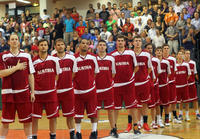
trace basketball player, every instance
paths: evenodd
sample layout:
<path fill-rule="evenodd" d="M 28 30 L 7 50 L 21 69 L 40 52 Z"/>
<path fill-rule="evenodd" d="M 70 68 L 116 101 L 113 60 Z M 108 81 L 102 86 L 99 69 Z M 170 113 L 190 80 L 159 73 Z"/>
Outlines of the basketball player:
<path fill-rule="evenodd" d="M 58 76 L 61 72 L 58 60 L 58 58 L 48 55 L 48 41 L 44 39 L 41 39 L 38 43 L 39 55 L 33 58 L 33 64 L 35 68 L 36 72 L 34 73 L 35 81 L 35 101 L 33 105 L 33 115 L 32 113 L 33 119 L 33 125 L 32 129 L 33 133 L 33 139 L 37 139 L 38 124 L 38 120 L 43 117 L 42 116 L 43 108 L 45 108 L 47 117 L 49 120 L 50 139 L 55 139 L 56 137 L 56 119 L 58 116 L 58 111 L 59 111 L 57 95 L 56 90 L 56 86 L 55 82 L 57 81 L 58 77 Z"/>
<path fill-rule="evenodd" d="M 135 75 L 135 89 L 137 98 L 140 104 L 142 104 L 142 107 L 140 113 L 143 117 L 143 127 L 145 131 L 151 131 L 151 130 L 148 125 L 148 104 L 149 104 L 151 100 L 150 87 L 150 78 L 149 80 L 150 74 L 153 68 L 152 65 L 151 58 L 150 54 L 146 51 L 143 51 L 142 48 L 142 38 L 139 36 L 135 36 L 133 40 L 134 50 L 139 67 L 139 69 L 137 73 Z"/>
<path fill-rule="evenodd" d="M 116 138 L 118 138 L 117 129 L 115 128 L 114 113 L 114 91 L 113 84 L 114 86 L 114 81 L 113 79 L 116 73 L 115 64 L 115 60 L 113 57 L 106 54 L 106 50 L 107 48 L 106 43 L 104 40 L 100 40 L 98 43 L 97 48 L 98 51 L 97 60 L 99 67 L 100 72 L 96 75 L 96 86 L 97 90 L 98 112 L 98 116 L 103 102 L 104 104 L 104 109 L 108 110 L 108 117 L 110 124 L 111 128 L 110 135 Z"/>
<path fill-rule="evenodd" d="M 31 56 L 28 54 L 20 51 L 19 49 L 20 43 L 17 34 L 11 34 L 9 41 L 10 49 L 8 52 L 4 52 L 0 54 L 0 76 L 3 80 L 2 85 L 2 124 L 0 130 L 0 139 L 5 139 L 8 133 L 9 125 L 9 124 L 14 122 L 15 118 L 16 111 L 17 111 L 20 124 L 21 122 L 22 124 L 23 122 L 25 135 L 27 136 L 27 139 L 32 139 L 32 130 L 31 132 L 32 126 L 32 116 L 31 118 L 32 110 L 32 106 L 31 101 L 33 102 L 35 100 L 34 91 L 34 78 L 33 74 L 35 70 L 33 66 Z"/>
<path fill-rule="evenodd" d="M 176 83 L 177 99 L 178 103 L 183 103 L 185 104 L 186 114 L 185 120 L 188 121 L 190 121 L 189 114 L 189 104 L 190 100 L 189 98 L 188 81 L 189 77 L 190 79 L 191 72 L 189 64 L 185 62 L 184 61 L 183 57 L 184 55 L 180 50 L 177 55 L 177 62 L 176 67 L 177 65 L 176 78 Z"/>
<path fill-rule="evenodd" d="M 162 54 L 163 48 L 161 47 L 157 47 L 155 51 L 156 57 L 157 58 L 160 60 L 161 70 L 161 72 L 158 78 L 159 82 L 159 88 L 160 102 L 160 106 L 161 104 L 164 108 L 165 112 L 165 126 L 169 126 L 170 125 L 169 120 L 169 91 L 168 78 L 170 75 L 171 74 L 170 65 L 169 61 L 163 58 L 163 52 Z M 160 114 L 160 110 L 157 110 L 157 115 L 160 115 L 158 116 L 157 117 L 157 123 L 162 123 L 161 115 Z M 162 127 L 164 127 L 163 125 Z"/>
<path fill-rule="evenodd" d="M 165 126 L 163 124 L 159 122 L 157 124 L 156 119 L 156 113 L 159 113 L 155 111 L 160 109 L 156 108 L 160 106 L 159 86 L 158 81 L 158 77 L 161 72 L 160 61 L 158 58 L 154 57 L 153 56 L 153 48 L 152 44 L 146 44 L 145 47 L 146 50 L 150 53 L 153 67 L 153 71 L 151 75 L 152 77 L 154 72 L 155 79 L 154 80 L 153 77 L 150 78 L 153 79 L 153 86 L 151 89 L 151 102 L 149 106 L 150 109 L 151 107 L 152 123 L 152 127 L 153 129 L 157 129 L 159 125 L 161 127 Z"/>
<path fill-rule="evenodd" d="M 193 105 L 195 110 L 196 115 L 196 119 L 200 120 L 200 116 L 199 111 L 198 104 L 197 89 L 195 83 L 195 77 L 197 81 L 199 80 L 196 67 L 196 62 L 190 59 L 190 52 L 189 50 L 185 50 L 185 56 L 184 54 L 185 60 L 185 62 L 189 63 L 189 64 L 191 71 L 191 75 L 188 81 L 189 93 L 189 98 L 192 103 L 193 101 Z M 182 115 L 181 109 L 180 112 Z"/>
<path fill-rule="evenodd" d="M 92 131 L 90 135 L 90 139 L 97 139 L 97 120 L 98 122 L 97 115 L 97 97 L 96 92 L 95 77 L 98 72 L 99 74 L 99 69 L 96 57 L 88 53 L 89 45 L 89 41 L 85 39 L 82 39 L 79 45 L 80 53 L 79 53 L 75 55 L 77 64 L 77 71 L 75 74 L 74 80 L 73 81 L 74 85 L 75 101 L 75 119 L 76 131 L 77 131 L 76 135 L 77 139 L 82 139 L 81 128 L 81 119 L 83 119 L 84 115 L 84 111 L 86 108 L 87 116 L 91 119 L 92 127 Z"/>
<path fill-rule="evenodd" d="M 175 73 L 177 69 L 176 66 L 176 58 L 173 57 L 169 55 L 170 51 L 169 45 L 167 44 L 166 43 L 163 47 L 163 58 L 167 59 L 170 63 L 171 74 L 169 78 L 169 89 L 170 94 L 169 98 L 170 100 L 169 104 L 170 102 L 170 108 L 169 106 L 170 111 L 169 116 L 169 121 L 171 121 L 171 112 L 173 112 L 173 122 L 176 123 L 180 123 L 178 124 L 183 123 L 179 120 L 178 119 L 176 111 L 177 96 L 176 93 L 175 78 Z"/>
<path fill-rule="evenodd" d="M 59 62 L 62 72 L 59 76 L 57 83 L 57 93 L 59 104 L 60 105 L 61 105 L 63 116 L 66 117 L 67 126 L 68 126 L 70 133 L 70 139 L 75 139 L 75 128 L 73 119 L 74 115 L 74 91 L 72 83 L 72 80 L 74 75 L 77 70 L 77 66 L 75 61 L 75 57 L 65 52 L 65 49 L 66 47 L 63 39 L 57 39 L 55 42 L 55 49 L 57 52 L 54 56 L 59 58 Z"/>
<path fill-rule="evenodd" d="M 130 50 L 126 50 L 125 45 L 125 40 L 124 36 L 118 36 L 117 39 L 117 50 L 114 51 L 110 54 L 115 57 L 116 73 L 114 80 L 114 92 L 115 112 L 115 123 L 117 123 L 118 116 L 118 112 L 122 107 L 122 102 L 124 101 L 126 110 L 127 109 L 129 109 L 130 113 L 130 114 L 133 118 L 133 129 L 135 134 L 140 134 L 142 133 L 138 130 L 137 121 L 137 112 L 138 102 L 135 95 L 135 85 L 134 79 L 135 74 L 138 70 L 138 66 L 135 55 L 134 51 Z"/>

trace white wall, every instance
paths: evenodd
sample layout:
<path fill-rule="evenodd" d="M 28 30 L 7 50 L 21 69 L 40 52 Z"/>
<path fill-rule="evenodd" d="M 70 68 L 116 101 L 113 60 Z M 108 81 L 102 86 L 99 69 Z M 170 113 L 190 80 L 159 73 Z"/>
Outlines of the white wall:
<path fill-rule="evenodd" d="M 6 8 L 5 4 L 0 4 L 0 18 L 3 17 L 5 17 L 6 9 Z"/>

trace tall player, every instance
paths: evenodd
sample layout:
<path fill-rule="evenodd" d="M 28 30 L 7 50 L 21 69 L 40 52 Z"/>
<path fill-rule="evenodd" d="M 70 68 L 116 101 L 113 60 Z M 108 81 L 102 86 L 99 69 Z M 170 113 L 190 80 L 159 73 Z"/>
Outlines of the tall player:
<path fill-rule="evenodd" d="M 185 103 L 186 113 L 186 121 L 190 121 L 189 114 L 189 102 L 190 102 L 189 98 L 188 81 L 189 77 L 190 79 L 191 72 L 190 67 L 188 63 L 184 62 L 183 55 L 183 54 L 180 50 L 177 55 L 177 65 L 176 63 L 177 68 L 176 75 L 176 83 L 177 99 L 178 103 Z"/>
<path fill-rule="evenodd" d="M 67 118 L 66 119 L 67 125 L 70 131 L 70 139 L 75 139 L 75 132 L 74 128 L 75 128 L 73 119 L 74 115 L 74 91 L 73 87 L 72 82 L 74 75 L 77 70 L 77 66 L 75 61 L 75 57 L 72 55 L 66 53 L 65 50 L 65 44 L 63 39 L 57 39 L 55 42 L 55 50 L 58 52 L 54 56 L 59 58 L 59 62 L 62 72 L 59 76 L 57 83 L 57 93 L 59 104 L 60 104 L 62 108 L 63 116 Z"/>
<path fill-rule="evenodd" d="M 33 105 L 33 124 L 32 128 L 33 134 L 33 139 L 37 139 L 38 123 L 38 119 L 42 118 L 43 107 L 44 109 L 45 107 L 47 117 L 49 120 L 50 139 L 55 139 L 56 137 L 56 119 L 58 116 L 58 111 L 59 111 L 57 95 L 56 90 L 56 85 L 55 83 L 58 78 L 58 76 L 61 72 L 58 60 L 58 58 L 51 56 L 48 55 L 48 41 L 44 39 L 43 39 L 38 42 L 39 55 L 34 58 L 33 59 L 33 64 L 35 68 L 36 72 L 34 73 L 35 81 L 35 101 Z"/>
<path fill-rule="evenodd" d="M 76 131 L 77 131 L 76 135 L 77 139 L 82 139 L 81 130 L 81 119 L 83 119 L 84 115 L 84 111 L 86 108 L 87 116 L 91 119 L 92 127 L 92 131 L 90 135 L 90 139 L 97 139 L 97 120 L 98 122 L 97 115 L 97 99 L 95 81 L 95 77 L 98 72 L 99 74 L 99 69 L 96 57 L 88 53 L 89 45 L 89 41 L 85 39 L 82 39 L 79 45 L 80 53 L 79 53 L 75 55 L 77 64 L 78 71 L 75 73 L 74 82 L 75 104 L 75 119 Z"/>
<path fill-rule="evenodd" d="M 157 47 L 155 51 L 156 57 L 160 60 L 161 68 L 161 72 L 158 78 L 159 82 L 159 88 L 160 102 L 160 106 L 161 104 L 164 108 L 165 112 L 165 125 L 168 126 L 170 125 L 169 120 L 169 96 L 170 98 L 169 89 L 168 80 L 169 80 L 168 78 L 170 75 L 171 74 L 170 65 L 169 61 L 163 58 L 163 52 L 162 54 L 163 48 L 159 47 Z M 160 116 L 160 111 L 158 109 L 157 113 L 158 111 L 157 115 L 159 115 L 157 118 L 157 123 L 162 123 L 161 114 Z"/>
<path fill-rule="evenodd" d="M 193 105 L 195 110 L 196 115 L 196 119 L 200 120 L 200 116 L 199 111 L 198 104 L 197 89 L 195 83 L 195 77 L 197 81 L 199 80 L 196 67 L 196 62 L 190 59 L 190 52 L 189 50 L 185 50 L 185 56 L 184 54 L 185 60 L 185 62 L 189 63 L 189 64 L 191 71 L 191 75 L 188 81 L 189 93 L 189 98 L 192 103 L 193 101 Z M 183 112 L 181 107 L 183 106 L 180 106 L 180 111 L 179 113 L 181 114 L 178 116 L 182 118 Z M 180 105 L 182 105 L 181 103 Z"/>
<path fill-rule="evenodd" d="M 169 89 L 170 94 L 169 98 L 170 100 L 169 104 L 170 102 L 170 108 L 169 106 L 170 111 L 169 116 L 169 121 L 171 121 L 171 112 L 173 112 L 173 122 L 176 123 L 182 123 L 179 119 L 178 121 L 177 112 L 176 114 L 176 109 L 177 97 L 176 92 L 175 77 L 175 73 L 177 69 L 176 66 L 176 59 L 173 57 L 169 55 L 170 51 L 169 45 L 168 44 L 164 44 L 163 47 L 163 58 L 167 59 L 170 63 L 171 74 L 169 78 Z"/>
<path fill-rule="evenodd" d="M 140 104 L 142 104 L 141 112 L 140 113 L 143 117 L 143 122 L 144 122 L 143 126 L 144 130 L 149 131 L 151 131 L 147 123 L 148 121 L 148 104 L 149 104 L 151 100 L 150 87 L 150 81 L 149 77 L 153 67 L 152 66 L 151 57 L 149 53 L 145 51 L 142 50 L 142 38 L 139 36 L 135 36 L 133 40 L 134 50 L 138 64 L 139 68 L 138 72 L 135 75 L 135 89 L 137 98 Z"/>
<path fill-rule="evenodd" d="M 31 115 L 32 113 L 32 106 L 31 101 L 33 102 L 35 100 L 34 91 L 34 78 L 33 74 L 35 71 L 32 62 L 31 56 L 28 54 L 20 51 L 19 48 L 19 39 L 17 35 L 16 34 L 12 34 L 9 39 L 10 51 L 6 52 L 0 54 L 0 77 L 3 78 L 2 87 L 2 123 L 0 131 L 0 139 L 5 139 L 8 133 L 9 125 L 9 124 L 14 122 L 15 118 L 15 114 L 17 110 L 19 121 L 19 122 L 24 124 L 24 130 L 25 134 L 27 137 L 27 139 L 32 139 L 32 123 L 31 125 L 32 119 Z"/>
<path fill-rule="evenodd" d="M 125 108 L 130 110 L 130 113 L 133 118 L 133 129 L 135 134 L 140 134 L 140 131 L 138 130 L 137 121 L 137 112 L 138 102 L 135 95 L 135 81 L 134 83 L 135 78 L 135 74 L 138 70 L 138 66 L 134 51 L 130 50 L 126 50 L 125 45 L 125 38 L 122 36 L 118 36 L 117 39 L 117 50 L 113 51 L 111 55 L 114 56 L 116 65 L 116 74 L 114 80 L 114 92 L 115 112 L 115 123 L 117 123 L 118 116 L 118 112 L 122 107 L 122 103 L 124 100 L 125 106 Z"/>
<path fill-rule="evenodd" d="M 159 90 L 158 77 L 161 72 L 160 60 L 158 58 L 154 57 L 153 56 L 153 48 L 152 44 L 146 44 L 145 46 L 146 50 L 150 53 L 153 67 L 153 71 L 151 76 L 154 76 L 153 75 L 154 72 L 155 79 L 154 80 L 153 77 L 150 78 L 153 79 L 153 86 L 151 89 L 151 102 L 149 106 L 150 109 L 151 107 L 152 123 L 152 128 L 156 129 L 159 127 L 157 126 L 161 127 L 165 126 L 159 121 L 157 124 L 156 119 L 156 113 L 159 114 L 160 100 Z"/>
<path fill-rule="evenodd" d="M 101 109 L 102 103 L 104 103 L 104 109 L 108 110 L 108 117 L 110 124 L 111 128 L 110 135 L 116 138 L 118 138 L 117 129 L 115 128 L 114 111 L 114 91 L 113 84 L 114 86 L 114 81 L 113 79 L 116 73 L 115 64 L 115 60 L 113 57 L 106 54 L 106 50 L 107 48 L 106 43 L 104 40 L 100 40 L 98 43 L 97 48 L 98 51 L 97 60 L 99 67 L 100 72 L 96 75 L 96 84 L 97 92 L 98 110 L 99 110 Z M 99 115 L 99 111 L 98 112 L 98 116 Z"/>

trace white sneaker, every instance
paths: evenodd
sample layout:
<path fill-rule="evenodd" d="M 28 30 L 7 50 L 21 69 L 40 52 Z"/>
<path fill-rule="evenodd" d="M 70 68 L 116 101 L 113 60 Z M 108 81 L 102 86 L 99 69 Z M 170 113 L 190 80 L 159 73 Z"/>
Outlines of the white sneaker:
<path fill-rule="evenodd" d="M 190 122 L 191 121 L 189 117 L 186 117 L 185 121 L 188 122 Z"/>
<path fill-rule="evenodd" d="M 165 127 L 162 121 L 162 119 L 159 119 L 158 121 L 158 125 L 160 128 L 164 128 Z"/>
<path fill-rule="evenodd" d="M 170 126 L 170 123 L 168 122 L 164 124 L 166 125 L 164 126 Z"/>
<path fill-rule="evenodd" d="M 154 122 L 152 122 L 151 125 L 153 129 L 158 129 L 158 125 Z"/>
<path fill-rule="evenodd" d="M 173 119 L 173 123 L 181 124 L 183 122 L 175 118 Z"/>

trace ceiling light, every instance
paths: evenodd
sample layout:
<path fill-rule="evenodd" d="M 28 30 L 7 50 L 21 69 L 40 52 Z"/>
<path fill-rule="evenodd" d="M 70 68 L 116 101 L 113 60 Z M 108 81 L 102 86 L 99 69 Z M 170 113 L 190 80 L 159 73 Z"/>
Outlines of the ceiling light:
<path fill-rule="evenodd" d="M 17 0 L 17 2 L 21 2 L 26 4 L 30 4 L 32 2 L 25 0 Z"/>

